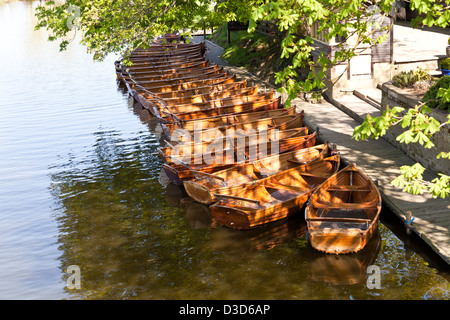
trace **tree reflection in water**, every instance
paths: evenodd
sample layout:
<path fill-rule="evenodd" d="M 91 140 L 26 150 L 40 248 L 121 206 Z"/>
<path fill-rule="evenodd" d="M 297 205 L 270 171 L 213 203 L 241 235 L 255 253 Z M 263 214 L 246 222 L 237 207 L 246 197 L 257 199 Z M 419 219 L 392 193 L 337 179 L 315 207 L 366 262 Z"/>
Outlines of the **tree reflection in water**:
<path fill-rule="evenodd" d="M 165 191 L 158 181 L 160 162 L 156 154 L 157 141 L 151 134 L 125 139 L 115 130 L 101 130 L 95 133 L 96 142 L 88 156 L 80 161 L 74 160 L 62 166 L 52 176 L 52 192 L 60 207 L 60 213 L 57 218 L 60 232 L 58 240 L 62 252 L 60 269 L 64 270 L 70 265 L 78 265 L 81 269 L 82 290 L 72 290 L 74 295 L 89 298 L 129 298 L 146 294 L 148 298 L 161 296 L 157 289 L 166 290 L 168 283 L 176 283 L 178 275 L 187 271 L 178 268 L 189 268 L 192 253 L 186 254 L 193 245 L 192 240 L 198 242 L 202 235 L 187 231 L 181 209 L 168 205 L 164 198 Z M 148 287 L 152 287 L 152 291 L 147 291 Z"/>

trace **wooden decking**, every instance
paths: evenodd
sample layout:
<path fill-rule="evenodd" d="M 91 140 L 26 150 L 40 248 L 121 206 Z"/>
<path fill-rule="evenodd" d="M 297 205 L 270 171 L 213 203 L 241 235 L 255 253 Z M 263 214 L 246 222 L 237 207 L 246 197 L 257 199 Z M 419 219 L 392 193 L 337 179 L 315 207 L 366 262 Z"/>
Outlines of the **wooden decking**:
<path fill-rule="evenodd" d="M 406 212 L 411 211 L 414 221 L 408 226 L 415 232 L 437 253 L 441 256 L 443 260 L 450 264 L 450 199 L 433 199 L 429 194 L 419 195 L 411 195 L 404 192 L 399 188 L 394 187 L 391 183 L 399 174 L 399 167 L 403 165 L 411 165 L 415 163 L 401 151 L 393 146 L 383 139 L 363 141 L 356 141 L 351 138 L 354 129 L 359 123 L 331 104 L 327 103 L 312 104 L 299 100 L 293 100 L 293 104 L 297 105 L 297 110 L 305 110 L 305 124 L 316 130 L 319 127 L 319 139 L 335 143 L 342 156 L 342 161 L 348 163 L 355 162 L 377 183 L 383 198 L 383 204 L 403 220 L 407 222 Z"/>

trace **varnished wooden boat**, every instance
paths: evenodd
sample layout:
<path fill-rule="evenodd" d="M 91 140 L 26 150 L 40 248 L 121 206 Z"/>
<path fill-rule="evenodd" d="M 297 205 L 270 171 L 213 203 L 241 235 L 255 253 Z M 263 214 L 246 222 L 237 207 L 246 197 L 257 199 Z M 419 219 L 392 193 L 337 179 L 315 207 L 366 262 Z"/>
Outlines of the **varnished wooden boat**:
<path fill-rule="evenodd" d="M 201 128 L 202 130 L 207 129 L 242 123 L 246 123 L 254 121 L 261 119 L 268 119 L 288 115 L 295 115 L 295 107 L 290 107 L 289 109 L 281 108 L 273 110 L 253 112 L 219 116 L 205 119 L 204 118 L 200 118 L 187 121 L 167 123 L 164 124 L 168 131 L 172 133 L 179 128 L 191 131 L 197 128 Z"/>
<path fill-rule="evenodd" d="M 121 69 L 129 73 L 139 72 L 150 72 L 167 70 L 185 68 L 195 66 L 204 65 L 208 61 L 203 57 L 197 57 L 199 58 L 187 60 L 185 59 L 178 60 L 171 62 L 162 62 L 147 64 L 134 64 L 130 66 L 125 66 Z"/>
<path fill-rule="evenodd" d="M 183 182 L 185 190 L 190 197 L 198 202 L 208 205 L 216 201 L 215 194 L 218 189 L 225 187 L 229 187 L 252 182 L 297 166 L 326 158 L 330 152 L 329 144 L 322 144 L 313 147 L 285 153 L 263 158 L 254 162 L 241 164 L 230 168 L 218 171 L 212 174 L 201 172 L 195 172 L 196 178 L 192 180 Z"/>
<path fill-rule="evenodd" d="M 216 74 L 224 74 L 223 67 L 219 67 L 216 65 L 199 68 L 192 69 L 185 71 L 181 71 L 177 73 L 164 74 L 156 75 L 148 75 L 144 73 L 140 74 L 136 73 L 132 75 L 127 75 L 126 73 L 122 73 L 122 77 L 134 80 L 140 84 L 152 84 L 152 82 L 167 80 L 181 79 L 186 80 L 186 78 L 191 79 L 199 79 L 206 78 L 201 76 L 209 75 L 210 77 Z"/>
<path fill-rule="evenodd" d="M 193 62 L 186 61 L 175 63 L 167 63 L 167 62 L 160 64 L 151 64 L 147 66 L 139 66 L 133 65 L 128 67 L 124 67 L 123 70 L 131 74 L 146 74 L 150 75 L 153 73 L 158 73 L 156 74 L 162 73 L 175 72 L 175 70 L 189 69 L 207 67 L 211 65 L 207 59 L 202 59 L 198 61 L 191 61 Z"/>
<path fill-rule="evenodd" d="M 184 59 L 177 61 L 172 61 L 156 63 L 148 64 L 135 64 L 131 66 L 121 66 L 120 70 L 128 73 L 137 72 L 143 72 L 147 71 L 150 72 L 154 71 L 172 69 L 183 68 L 202 63 L 208 61 L 203 57 L 199 57 L 194 59 L 187 59 L 189 60 Z"/>
<path fill-rule="evenodd" d="M 139 55 L 143 55 L 145 56 L 151 54 L 165 52 L 183 52 L 187 50 L 200 50 L 204 47 L 204 43 L 179 43 L 172 44 L 174 43 L 160 44 L 152 44 L 146 48 L 139 48 L 132 51 L 133 56 Z"/>
<path fill-rule="evenodd" d="M 324 181 L 312 195 L 305 210 L 305 217 L 307 224 L 309 241 L 314 248 L 320 251 L 335 254 L 341 254 L 357 252 L 363 248 L 377 228 L 382 204 L 381 195 L 372 180 L 354 164 L 351 164 Z"/>
<path fill-rule="evenodd" d="M 200 61 L 185 66 L 179 67 L 175 65 L 175 67 L 165 67 L 162 69 L 156 69 L 142 68 L 140 67 L 134 70 L 127 67 L 120 69 L 123 75 L 130 78 L 141 81 L 158 80 L 166 78 L 171 77 L 173 78 L 177 76 L 179 77 L 184 76 L 189 73 L 198 74 L 214 70 L 220 69 L 221 67 L 217 65 L 212 65 L 207 61 Z"/>
<path fill-rule="evenodd" d="M 119 79 L 125 83 L 129 83 L 131 86 L 136 85 L 143 87 L 150 86 L 179 84 L 184 82 L 196 80 L 209 79 L 219 77 L 230 74 L 224 71 L 223 67 L 220 68 L 214 68 L 210 71 L 202 73 L 198 73 L 198 74 L 194 72 L 187 75 L 177 77 L 167 78 L 152 80 L 137 80 L 126 75 L 122 73 L 117 74 Z"/>
<path fill-rule="evenodd" d="M 243 88 L 247 87 L 247 81 L 246 80 L 242 81 L 231 81 L 227 83 L 223 83 L 206 85 L 201 87 L 184 89 L 179 90 L 170 92 L 155 92 L 153 91 L 151 92 L 160 98 L 164 99 L 179 98 L 193 96 L 202 94 L 218 92 L 228 90 Z"/>
<path fill-rule="evenodd" d="M 160 57 L 162 58 L 166 57 L 181 56 L 187 55 L 193 53 L 201 52 L 202 50 L 200 46 L 196 47 L 190 47 L 174 49 L 167 48 L 163 48 L 163 50 L 158 50 L 148 51 L 144 53 L 134 52 L 132 54 L 130 58 L 131 59 L 143 59 Z"/>
<path fill-rule="evenodd" d="M 144 108 L 148 109 L 153 114 L 162 118 L 163 115 L 168 116 L 175 114 L 177 115 L 183 113 L 208 110 L 213 108 L 217 110 L 218 114 L 224 114 L 229 113 L 227 108 L 244 104 L 248 107 L 248 103 L 258 103 L 264 100 L 270 100 L 274 99 L 275 93 L 274 91 L 264 93 L 252 92 L 252 94 L 244 95 L 239 95 L 192 103 L 188 103 L 162 107 L 153 103 L 145 98 L 142 94 L 133 89 L 132 88 L 132 93 L 136 100 L 142 104 Z"/>
<path fill-rule="evenodd" d="M 146 65 L 144 64 L 152 65 L 156 63 L 165 63 L 177 61 L 188 61 L 186 60 L 204 56 L 203 53 L 197 52 L 193 52 L 183 55 L 172 55 L 153 57 L 132 58 L 130 61 L 133 65 Z"/>
<path fill-rule="evenodd" d="M 175 42 L 177 43 L 166 42 L 168 43 L 154 43 L 150 44 L 147 48 L 137 48 L 132 51 L 132 54 L 144 54 L 144 55 L 149 52 L 159 51 L 174 50 L 179 50 L 189 48 L 196 48 L 201 49 L 201 50 L 205 48 L 205 42 L 195 43 Z"/>
<path fill-rule="evenodd" d="M 193 98 L 204 96 L 213 95 L 217 95 L 224 92 L 233 91 L 244 89 L 247 87 L 246 81 L 235 82 L 234 79 L 230 79 L 224 83 L 218 83 L 204 86 L 196 88 L 190 88 L 176 91 L 160 92 L 153 92 L 149 90 L 138 87 L 135 87 L 135 91 L 142 96 L 142 99 L 146 100 L 149 102 L 157 103 L 165 106 L 167 101 L 172 101 L 173 99 L 177 99 L 181 101 Z M 136 98 L 139 102 L 141 98 L 138 97 Z M 134 97 L 136 93 L 132 93 Z M 167 111 L 171 111 L 168 108 Z"/>
<path fill-rule="evenodd" d="M 198 80 L 194 80 L 188 81 L 181 83 L 169 85 L 146 86 L 142 86 L 147 90 L 153 92 L 151 93 L 168 92 L 197 88 L 209 85 L 221 84 L 235 82 L 237 77 L 234 75 L 223 74 L 223 75 L 214 78 Z"/>
<path fill-rule="evenodd" d="M 213 173 L 217 171 L 232 167 L 241 163 L 252 162 L 258 159 L 250 159 L 238 162 L 239 159 L 234 150 L 230 153 L 228 149 L 223 152 L 221 157 L 214 157 L 214 162 L 206 161 L 202 158 L 199 164 L 193 156 L 189 162 L 180 161 L 177 159 L 168 158 L 167 163 L 163 164 L 163 169 L 170 181 L 177 185 L 182 185 L 184 181 L 194 179 L 195 177 L 194 173 L 198 171 L 209 173 Z M 316 142 L 316 132 L 305 136 L 290 138 L 283 141 L 279 141 L 279 149 L 272 155 L 308 148 L 314 146 Z"/>
<path fill-rule="evenodd" d="M 215 92 L 209 93 L 205 93 L 183 97 L 167 98 L 163 99 L 166 106 L 172 106 L 182 104 L 189 104 L 208 101 L 223 98 L 231 97 L 241 95 L 252 95 L 258 93 L 258 86 L 252 87 L 244 87 L 236 89 L 232 89 Z M 147 93 L 140 93 L 148 100 L 152 100 L 157 103 L 160 103 L 160 101 L 155 99 L 155 95 L 151 95 Z"/>
<path fill-rule="evenodd" d="M 206 62 L 200 62 L 202 63 L 197 63 L 190 66 L 178 68 L 170 68 L 158 70 L 145 70 L 131 71 L 125 70 L 130 77 L 138 81 L 155 80 L 159 80 L 169 78 L 174 78 L 184 76 L 190 74 L 199 74 L 210 71 L 215 70 L 220 68 L 216 65 L 210 65 Z"/>
<path fill-rule="evenodd" d="M 200 53 L 204 54 L 206 50 L 205 49 L 205 48 L 200 46 L 194 47 L 179 47 L 169 46 L 161 47 L 153 46 L 153 50 L 143 51 L 135 51 L 131 53 L 130 58 L 139 59 L 151 58 L 153 56 L 160 56 L 167 53 L 183 53 L 188 54 L 197 52 Z"/>
<path fill-rule="evenodd" d="M 312 192 L 329 177 L 336 173 L 339 167 L 340 161 L 340 155 L 338 154 L 327 158 L 307 164 L 301 165 L 262 179 L 246 184 L 242 184 L 237 186 L 220 188 L 216 191 L 215 197 L 219 200 L 209 207 L 211 211 L 215 221 L 225 226 L 238 229 L 247 229 L 285 218 L 300 211 L 300 210 L 308 200 Z"/>
<path fill-rule="evenodd" d="M 199 61 L 205 60 L 206 58 L 203 54 L 199 53 L 195 53 L 181 57 L 172 57 L 165 59 L 151 59 L 132 61 L 132 65 L 124 65 L 119 62 L 116 64 L 116 68 L 123 69 L 129 68 L 129 67 L 133 68 L 148 67 L 161 65 L 186 63 L 190 62 Z"/>
<path fill-rule="evenodd" d="M 239 103 L 230 106 L 216 107 L 193 111 L 176 113 L 176 114 L 171 113 L 161 109 L 162 116 L 158 112 L 157 116 L 159 121 L 163 123 L 181 123 L 182 127 L 184 122 L 193 121 L 200 119 L 206 119 L 224 116 L 238 115 L 244 113 L 252 113 L 262 111 L 276 110 L 282 108 L 281 97 L 276 98 L 278 99 L 263 99 L 250 102 Z"/>
<path fill-rule="evenodd" d="M 246 82 L 240 82 L 237 86 L 232 88 L 214 92 L 209 92 L 211 93 L 206 92 L 180 97 L 164 98 L 165 103 L 170 106 L 179 104 L 183 104 L 201 102 L 222 98 L 231 97 L 235 95 L 249 95 L 257 93 L 258 89 L 258 86 L 252 87 L 247 87 Z"/>
<path fill-rule="evenodd" d="M 133 58 L 130 60 L 131 64 L 128 61 L 127 65 L 121 65 L 124 67 L 128 67 L 132 66 L 141 67 L 150 66 L 160 64 L 172 63 L 177 62 L 189 62 L 189 60 L 196 59 L 201 58 L 199 57 L 205 58 L 204 54 L 199 52 L 192 52 L 192 53 L 184 55 L 175 56 L 157 57 L 137 58 Z"/>
<path fill-rule="evenodd" d="M 122 60 L 116 60 L 115 65 L 116 69 L 120 69 L 132 68 L 149 67 L 161 65 L 168 65 L 184 63 L 199 61 L 205 60 L 206 58 L 203 54 L 199 53 L 196 53 L 182 57 L 175 57 L 167 59 L 162 61 L 158 60 L 153 61 L 149 60 L 134 61 L 131 65 L 125 65 Z"/>
<path fill-rule="evenodd" d="M 228 136 L 237 134 L 259 130 L 282 130 L 298 128 L 303 125 L 304 113 L 303 111 L 299 113 L 289 113 L 275 117 L 261 118 L 242 123 L 235 123 L 227 125 L 208 127 L 208 121 L 200 122 L 200 124 L 206 124 L 205 128 L 196 127 L 196 129 L 186 129 L 175 126 L 167 127 L 170 124 L 159 123 L 168 139 L 175 142 L 188 140 L 193 141 L 195 138 L 202 141 L 207 141 L 219 136 Z"/>
<path fill-rule="evenodd" d="M 148 46 L 148 47 L 144 48 L 140 47 L 133 50 L 132 53 L 144 53 L 144 54 L 149 51 L 161 50 L 165 50 L 169 49 L 174 50 L 185 48 L 196 47 L 204 48 L 205 46 L 205 42 L 194 43 L 178 42 L 175 43 L 169 42 L 165 43 L 153 43 Z"/>
<path fill-rule="evenodd" d="M 158 148 L 158 152 L 161 159 L 165 162 L 171 162 L 169 157 L 175 157 L 189 163 L 194 163 L 193 159 L 197 156 L 199 157 L 204 154 L 212 155 L 219 154 L 228 149 L 237 151 L 237 147 L 242 148 L 249 148 L 250 145 L 254 145 L 260 143 L 268 143 L 279 140 L 284 141 L 289 138 L 304 136 L 308 134 L 308 127 L 300 127 L 286 130 L 281 130 L 277 132 L 273 131 L 261 132 L 248 135 L 236 135 L 222 136 L 206 141 L 192 141 L 173 144 L 170 142 L 166 141 L 167 146 Z"/>

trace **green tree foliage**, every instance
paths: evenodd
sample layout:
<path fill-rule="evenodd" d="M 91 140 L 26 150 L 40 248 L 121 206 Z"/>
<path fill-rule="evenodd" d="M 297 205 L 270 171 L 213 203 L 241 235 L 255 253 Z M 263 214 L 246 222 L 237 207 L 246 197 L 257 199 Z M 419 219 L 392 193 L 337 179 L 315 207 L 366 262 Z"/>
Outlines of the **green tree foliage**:
<path fill-rule="evenodd" d="M 379 117 L 373 117 L 369 114 L 361 125 L 355 128 L 353 138 L 357 140 L 366 140 L 372 137 L 376 139 L 384 135 L 389 128 L 398 124 L 406 130 L 395 139 L 401 143 L 418 143 L 428 149 L 433 148 L 434 144 L 430 138 L 443 127 L 450 124 L 450 114 L 447 118 L 447 121 L 442 124 L 428 114 L 432 111 L 426 104 L 422 104 L 407 110 L 400 107 L 389 108 Z M 439 197 L 444 198 L 450 196 L 450 177 L 439 172 L 438 177 L 430 181 L 423 180 L 424 167 L 418 163 L 412 166 L 402 166 L 400 169 L 400 175 L 391 183 L 398 187 L 402 187 L 404 191 L 413 194 L 423 194 L 424 191 L 428 191 L 435 198 Z M 446 158 L 450 159 L 450 152 L 442 152 L 438 154 L 437 158 Z"/>
<path fill-rule="evenodd" d="M 69 43 L 70 34 L 79 29 L 82 33 L 82 43 L 86 46 L 89 53 L 93 53 L 96 60 L 102 60 L 108 53 L 117 52 L 125 55 L 133 49 L 140 46 L 144 47 L 158 35 L 192 27 L 195 16 L 206 14 L 210 5 L 209 1 L 197 0 L 160 0 L 156 1 L 136 0 L 131 1 L 125 0 L 68 0 L 57 5 L 54 1 L 47 1 L 37 8 L 36 13 L 39 20 L 36 29 L 45 28 L 51 32 L 49 40 L 61 40 L 60 47 L 63 51 Z"/>

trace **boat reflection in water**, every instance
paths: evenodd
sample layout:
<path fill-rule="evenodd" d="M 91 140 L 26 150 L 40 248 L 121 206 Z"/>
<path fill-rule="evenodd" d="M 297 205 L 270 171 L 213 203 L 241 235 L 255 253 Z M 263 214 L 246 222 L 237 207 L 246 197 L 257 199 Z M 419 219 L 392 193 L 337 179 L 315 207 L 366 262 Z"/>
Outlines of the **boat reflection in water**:
<path fill-rule="evenodd" d="M 364 283 L 367 278 L 367 268 L 374 263 L 380 251 L 381 245 L 381 238 L 378 230 L 376 231 L 371 239 L 361 251 L 352 254 L 336 255 L 328 254 L 319 252 L 311 248 L 310 259 L 310 270 L 311 280 L 317 282 L 324 282 L 333 285 L 350 285 Z"/>
<path fill-rule="evenodd" d="M 267 224 L 253 229 L 241 230 L 224 227 L 215 222 L 208 206 L 201 204 L 188 197 L 184 189 L 170 182 L 166 188 L 166 200 L 172 205 L 182 207 L 189 226 L 194 229 L 207 228 L 211 229 L 211 233 L 209 247 L 223 252 L 230 255 L 238 255 L 252 252 L 272 249 L 276 246 L 289 243 L 298 238 L 305 237 L 306 223 L 301 215 Z M 364 248 L 364 249 L 357 253 L 342 255 L 333 255 L 317 251 L 310 246 L 300 252 L 309 262 L 310 279 L 315 282 L 322 282 L 332 285 L 352 285 L 366 282 L 367 276 L 367 268 L 374 263 L 380 251 L 381 245 L 381 238 L 378 230 Z"/>
<path fill-rule="evenodd" d="M 221 250 L 227 252 L 227 253 L 252 252 L 264 250 L 269 250 L 279 245 L 290 242 L 296 238 L 303 236 L 306 230 L 306 225 L 302 218 L 298 217 L 293 217 L 286 219 L 277 221 L 252 229 L 241 230 L 228 228 L 229 227 L 219 227 L 211 231 L 211 246 L 215 249 Z"/>

